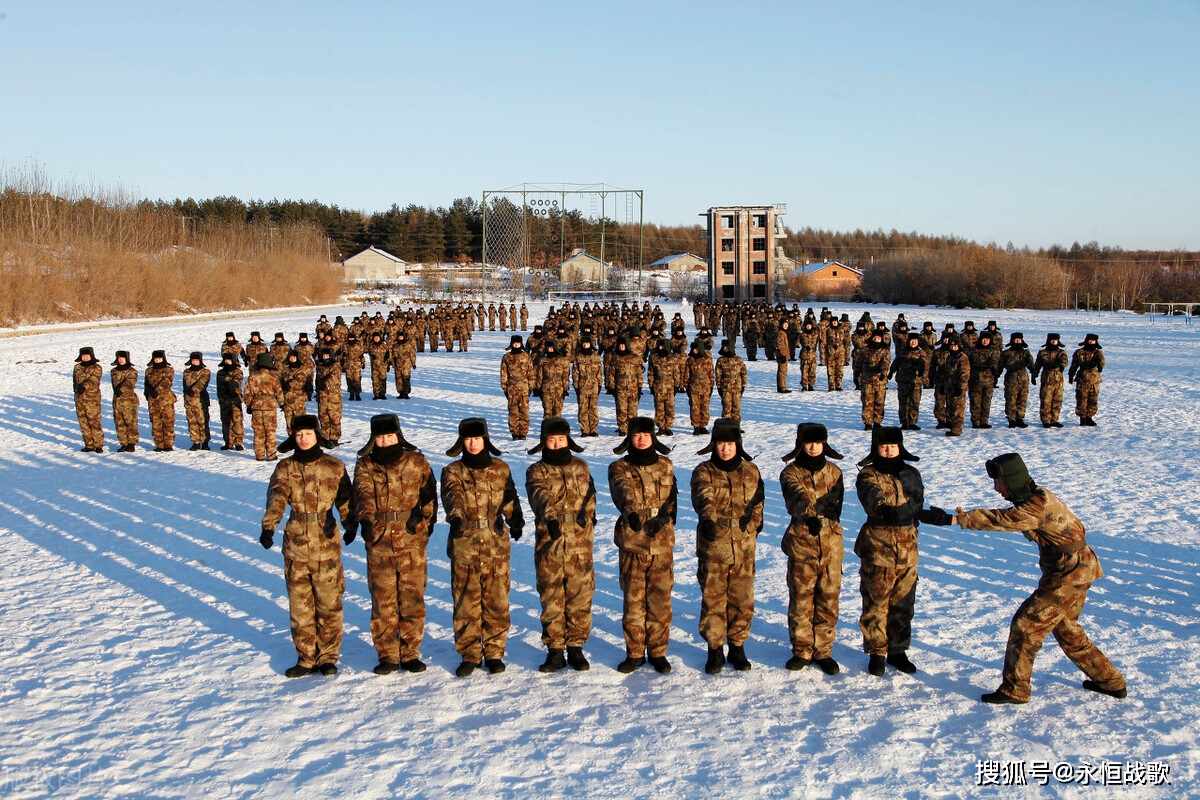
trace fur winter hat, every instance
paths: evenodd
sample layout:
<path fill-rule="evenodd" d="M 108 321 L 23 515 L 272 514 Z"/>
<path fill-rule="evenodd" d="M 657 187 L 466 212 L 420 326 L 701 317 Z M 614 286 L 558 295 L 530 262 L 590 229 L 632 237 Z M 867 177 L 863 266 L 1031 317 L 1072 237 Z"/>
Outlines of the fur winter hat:
<path fill-rule="evenodd" d="M 251 341 L 261 341 L 261 333 L 258 331 L 251 331 Z"/>
<path fill-rule="evenodd" d="M 149 367 L 155 366 L 155 359 L 162 358 L 162 366 L 170 366 L 170 365 L 166 358 L 165 350 L 153 350 L 151 361 L 146 365 Z"/>
<path fill-rule="evenodd" d="M 748 461 L 753 459 L 744 449 L 742 441 L 742 433 L 738 420 L 727 418 L 722 418 L 715 421 L 709 443 L 696 454 L 701 455 L 713 453 L 718 442 L 735 442 L 737 446 L 737 453 Z"/>
<path fill-rule="evenodd" d="M 1101 349 L 1098 343 L 1098 335 L 1093 333 L 1087 333 L 1083 342 L 1079 342 L 1079 346 L 1094 345 L 1097 349 Z"/>
<path fill-rule="evenodd" d="M 193 366 L 204 367 L 205 365 L 203 359 L 203 353 L 199 351 L 194 351 L 189 354 L 188 360 L 189 366 L 193 360 L 199 361 L 199 364 Z"/>
<path fill-rule="evenodd" d="M 225 335 L 226 341 L 231 342 L 236 342 L 236 334 L 232 331 L 227 331 Z"/>
<path fill-rule="evenodd" d="M 540 431 L 539 443 L 527 451 L 531 454 L 537 454 L 543 450 L 549 437 L 556 435 L 567 435 L 568 448 L 574 452 L 583 452 L 584 448 L 578 445 L 571 437 L 570 425 L 565 419 L 557 417 L 542 420 Z"/>
<path fill-rule="evenodd" d="M 1048 346 L 1052 343 L 1052 341 L 1061 345 L 1061 336 L 1057 333 L 1048 333 L 1047 335 L 1045 344 Z"/>
<path fill-rule="evenodd" d="M 404 450 L 411 451 L 418 451 L 417 447 L 406 440 L 401 430 L 398 415 L 391 413 L 386 413 L 373 416 L 370 420 L 370 435 L 367 444 L 358 450 L 358 456 L 369 455 L 374 449 L 375 437 L 394 433 L 398 436 L 398 445 Z"/>
<path fill-rule="evenodd" d="M 276 332 L 274 335 L 274 342 L 282 342 L 286 341 L 282 332 Z"/>
<path fill-rule="evenodd" d="M 877 450 L 879 446 L 891 444 L 899 445 L 899 457 L 907 461 L 919 461 L 918 457 L 907 451 L 903 443 L 903 430 L 897 426 L 883 426 L 876 424 L 872 429 L 872 441 L 870 454 L 857 463 L 861 467 L 872 463 L 878 456 Z"/>
<path fill-rule="evenodd" d="M 313 430 L 317 436 L 317 445 L 323 448 L 333 448 L 337 444 L 324 436 L 317 416 L 310 414 L 300 414 L 292 418 L 292 433 L 276 448 L 281 452 L 288 452 L 296 449 L 297 445 L 295 435 L 299 430 Z"/>
<path fill-rule="evenodd" d="M 732 356 L 735 354 L 729 340 L 727 339 L 722 339 L 718 354 L 722 356 Z"/>
<path fill-rule="evenodd" d="M 458 430 L 458 438 L 451 448 L 446 451 L 446 455 L 457 457 L 463 453 L 463 443 L 466 438 L 482 437 L 484 441 L 484 450 L 493 455 L 501 455 L 503 451 L 499 450 L 490 442 L 486 419 L 477 418 L 466 418 L 459 423 Z"/>
<path fill-rule="evenodd" d="M 110 366 L 119 366 L 119 362 L 117 359 L 124 357 L 127 366 L 131 364 L 130 352 L 126 350 L 118 350 L 115 354 L 115 359 Z"/>
<path fill-rule="evenodd" d="M 516 350 L 524 350 L 523 337 L 519 334 L 515 334 L 510 337 L 510 345 L 505 350 L 505 352 L 512 352 Z"/>
<path fill-rule="evenodd" d="M 96 360 L 93 347 L 88 346 L 86 347 L 81 347 L 77 356 L 74 362 L 82 362 L 84 354 L 88 356 L 90 361 L 95 362 Z"/>
<path fill-rule="evenodd" d="M 828 442 L 828 431 L 825 425 L 817 423 L 802 423 L 797 426 L 795 448 L 780 459 L 786 462 L 795 459 L 804 453 L 804 445 L 810 443 L 820 443 L 824 444 L 823 453 L 827 458 L 842 459 L 842 455 L 832 448 Z"/>
<path fill-rule="evenodd" d="M 1017 340 L 1021 340 L 1020 344 L 1024 344 L 1023 338 L 1023 333 L 1019 331 L 1015 331 L 1011 333 L 1008 344 L 1011 346 L 1014 344 L 1018 343 Z"/>
<path fill-rule="evenodd" d="M 1006 485 L 1010 499 L 1015 503 L 1020 503 L 1029 499 L 1036 487 L 1021 456 L 1016 453 L 1007 453 L 987 461 L 985 465 L 988 476 L 1001 481 Z"/>
<path fill-rule="evenodd" d="M 632 447 L 632 438 L 635 433 L 649 433 L 652 439 L 651 448 L 664 455 L 670 452 L 671 448 L 659 442 L 655 433 L 655 424 L 652 418 L 638 416 L 630 419 L 628 423 L 628 432 L 626 436 L 612 451 L 617 454 L 623 454 Z"/>

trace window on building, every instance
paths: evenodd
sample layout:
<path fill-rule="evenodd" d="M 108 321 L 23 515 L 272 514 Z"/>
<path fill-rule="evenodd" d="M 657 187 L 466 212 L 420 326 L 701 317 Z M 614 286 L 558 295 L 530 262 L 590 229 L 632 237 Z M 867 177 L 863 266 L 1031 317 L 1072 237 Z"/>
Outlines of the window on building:
<path fill-rule="evenodd" d="M 734 238 L 723 238 L 721 242 L 721 252 L 734 252 Z"/>
<path fill-rule="evenodd" d="M 832 272 L 832 276 L 836 278 L 838 274 L 837 270 L 833 270 Z"/>
<path fill-rule="evenodd" d="M 756 252 L 766 252 L 766 237 L 757 237 L 752 240 L 752 249 Z"/>
<path fill-rule="evenodd" d="M 730 299 L 734 298 L 734 291 L 735 287 L 732 285 L 726 285 L 722 287 L 722 297 L 725 299 Z"/>
<path fill-rule="evenodd" d="M 727 262 L 722 262 L 722 274 L 726 276 L 734 276 L 734 262 L 730 261 L 725 261 Z"/>
<path fill-rule="evenodd" d="M 757 214 L 753 216 L 753 227 L 758 228 L 762 228 L 766 227 L 766 214 Z"/>
<path fill-rule="evenodd" d="M 729 214 L 727 215 L 722 215 L 721 218 L 722 227 L 726 229 L 732 229 L 734 226 L 734 215 Z"/>
<path fill-rule="evenodd" d="M 756 298 L 766 298 L 766 283 L 759 283 L 752 286 L 752 296 Z"/>
<path fill-rule="evenodd" d="M 766 261 L 753 261 L 752 268 L 753 274 L 758 275 L 766 275 Z"/>

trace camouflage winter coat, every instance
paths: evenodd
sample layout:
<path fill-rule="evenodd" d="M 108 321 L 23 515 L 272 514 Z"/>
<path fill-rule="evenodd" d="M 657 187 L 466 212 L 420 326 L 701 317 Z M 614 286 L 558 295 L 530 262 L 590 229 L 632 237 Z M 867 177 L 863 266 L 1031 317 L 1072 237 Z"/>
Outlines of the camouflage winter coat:
<path fill-rule="evenodd" d="M 436 520 L 438 501 L 436 482 L 429 463 L 424 455 L 415 451 L 405 451 L 394 463 L 387 465 L 376 462 L 370 453 L 360 457 L 356 463 L 353 482 L 354 501 L 358 520 L 363 529 L 363 539 L 369 553 L 374 556 L 389 557 L 403 551 L 424 551 Z"/>
<path fill-rule="evenodd" d="M 285 558 L 305 562 L 325 561 L 339 558 L 342 543 L 333 514 L 335 508 L 345 528 L 355 524 L 352 500 L 352 488 L 343 463 L 335 457 L 322 453 L 315 461 L 305 464 L 293 457 L 283 459 L 275 467 L 268 486 L 266 511 L 262 520 L 262 529 L 275 530 L 289 506 L 291 510 L 284 529 L 283 554 Z"/>
<path fill-rule="evenodd" d="M 450 558 L 483 559 L 497 558 L 507 560 L 510 554 L 510 541 L 505 522 L 511 529 L 522 530 L 524 523 L 523 514 L 510 469 L 504 461 L 493 457 L 485 467 L 470 468 L 461 459 L 450 463 L 442 470 L 440 482 L 442 504 L 447 521 L 460 520 L 460 536 L 448 538 L 447 551 Z"/>
<path fill-rule="evenodd" d="M 677 489 L 672 462 L 660 454 L 652 465 L 638 466 L 627 457 L 612 462 L 608 469 L 608 480 L 612 501 L 620 514 L 615 527 L 614 541 L 618 548 L 631 552 L 653 554 L 673 553 L 675 542 L 674 524 L 677 512 Z M 632 515 L 636 515 L 641 529 L 636 531 L 630 525 Z"/>
<path fill-rule="evenodd" d="M 573 455 L 565 466 L 557 466 L 540 459 L 529 466 L 526 473 L 526 487 L 528 500 L 535 517 L 535 541 L 536 555 L 560 556 L 593 553 L 596 497 L 594 484 L 587 462 Z M 549 520 L 557 520 L 559 527 L 559 537 L 551 540 L 547 526 Z"/>
<path fill-rule="evenodd" d="M 692 504 L 701 522 L 710 521 L 715 525 L 715 538 L 711 542 L 698 532 L 696 538 L 696 551 L 699 559 L 710 563 L 725 564 L 739 563 L 748 558 L 753 558 L 757 535 L 762 527 L 765 489 L 758 467 L 744 457 L 732 470 L 724 470 L 712 460 L 702 462 L 693 470 L 690 483 Z"/>
<path fill-rule="evenodd" d="M 917 556 L 917 515 L 924 503 L 923 483 L 919 471 L 906 463 L 893 475 L 872 464 L 861 469 L 856 480 L 856 492 L 868 518 L 856 538 L 854 551 L 863 562 L 891 569 L 915 564 Z"/>

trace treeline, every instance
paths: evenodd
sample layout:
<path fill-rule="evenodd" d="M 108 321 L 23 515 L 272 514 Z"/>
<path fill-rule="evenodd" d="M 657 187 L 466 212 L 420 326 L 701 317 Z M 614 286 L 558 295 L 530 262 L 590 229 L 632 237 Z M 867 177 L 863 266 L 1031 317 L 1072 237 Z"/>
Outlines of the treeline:
<path fill-rule="evenodd" d="M 331 302 L 342 293 L 342 274 L 330 268 L 325 231 L 302 218 L 290 223 L 189 218 L 167 204 L 136 200 L 119 190 L 52 187 L 41 171 L 33 169 L 0 180 L 0 324 L 7 327 L 48 322 L 157 316 L 193 312 Z"/>

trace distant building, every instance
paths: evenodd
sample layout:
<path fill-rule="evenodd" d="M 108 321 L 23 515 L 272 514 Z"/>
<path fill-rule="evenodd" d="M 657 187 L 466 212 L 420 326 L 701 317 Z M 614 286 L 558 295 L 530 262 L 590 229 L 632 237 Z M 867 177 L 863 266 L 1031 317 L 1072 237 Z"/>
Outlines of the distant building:
<path fill-rule="evenodd" d="M 691 272 L 695 270 L 707 270 L 709 261 L 699 256 L 685 252 L 666 256 L 648 265 L 647 269 L 651 271 L 664 270 L 675 272 Z"/>
<path fill-rule="evenodd" d="M 848 301 L 862 290 L 862 271 L 837 261 L 826 261 L 807 264 L 794 269 L 791 274 L 803 276 L 811 299 L 817 299 L 839 301 Z"/>
<path fill-rule="evenodd" d="M 392 279 L 406 275 L 408 264 L 403 260 L 381 249 L 374 247 L 369 248 L 345 260 L 343 264 L 346 280 L 357 281 L 382 280 Z"/>
<path fill-rule="evenodd" d="M 709 242 L 708 255 L 709 291 L 710 300 L 763 300 L 773 303 L 778 287 L 786 283 L 786 273 L 781 269 L 782 241 L 785 236 L 781 218 L 787 212 L 784 205 L 736 206 L 712 207 L 706 212 Z"/>
<path fill-rule="evenodd" d="M 564 260 L 559 266 L 559 285 L 565 288 L 585 284 L 598 285 L 604 282 L 612 268 L 612 264 L 603 262 L 580 248 L 576 248 L 568 259 Z"/>

